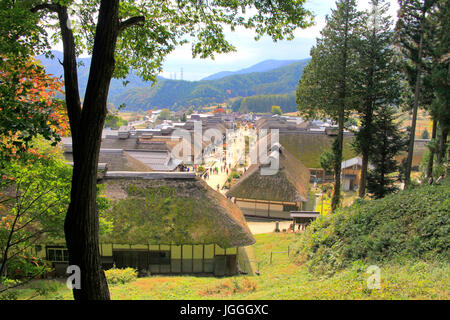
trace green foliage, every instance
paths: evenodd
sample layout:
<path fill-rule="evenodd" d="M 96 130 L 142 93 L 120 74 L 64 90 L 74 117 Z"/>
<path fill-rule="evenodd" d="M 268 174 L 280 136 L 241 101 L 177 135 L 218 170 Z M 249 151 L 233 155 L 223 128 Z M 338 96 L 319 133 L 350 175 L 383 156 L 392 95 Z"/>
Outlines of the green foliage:
<path fill-rule="evenodd" d="M 385 106 L 374 113 L 375 117 L 373 125 L 376 129 L 376 135 L 371 143 L 371 152 L 369 155 L 369 161 L 375 168 L 368 171 L 367 182 L 367 192 L 376 198 L 380 198 L 389 193 L 395 192 L 397 188 L 394 184 L 396 180 L 392 173 L 397 172 L 399 168 L 395 157 L 402 151 L 406 149 L 407 141 L 404 133 L 400 131 L 398 123 L 395 122 L 395 109 Z"/>
<path fill-rule="evenodd" d="M 170 110 L 166 109 L 163 109 L 159 115 L 158 118 L 160 120 L 166 120 L 170 119 L 171 114 Z"/>
<path fill-rule="evenodd" d="M 34 137 L 41 136 L 51 141 L 56 145 L 64 131 L 60 127 L 65 125 L 61 101 L 55 98 L 56 92 L 60 90 L 62 84 L 59 79 L 46 76 L 44 69 L 32 59 L 7 55 L 0 50 L 0 161 L 8 161 L 10 157 L 20 156 L 27 151 Z"/>
<path fill-rule="evenodd" d="M 421 137 L 421 139 L 429 139 L 430 137 L 430 135 L 427 129 L 426 129 L 422 132 Z"/>
<path fill-rule="evenodd" d="M 358 28 L 361 21 L 361 12 L 357 11 L 355 0 L 339 0 L 335 3 L 337 7 L 326 20 L 326 25 L 321 32 L 321 37 L 317 39 L 316 44 L 311 50 L 311 63 L 306 66 L 297 89 L 297 101 L 299 112 L 303 117 L 316 119 L 327 118 L 335 120 L 338 125 L 338 147 L 333 149 L 334 155 L 334 170 L 336 175 L 340 176 L 343 147 L 343 136 L 344 124 L 349 113 L 358 107 L 360 97 L 357 93 L 360 87 L 358 83 L 359 74 L 358 65 L 359 56 L 357 51 L 358 43 Z M 338 205 L 340 196 L 340 185 L 337 180 L 335 184 L 332 206 L 333 211 Z"/>
<path fill-rule="evenodd" d="M 386 196 L 382 199 L 366 201 L 359 200 L 353 205 L 340 210 L 331 215 L 321 216 L 308 227 L 297 243 L 297 260 L 307 263 L 311 270 L 326 274 L 333 273 L 342 268 L 349 266 L 355 261 L 361 261 L 366 264 L 375 264 L 402 258 L 413 259 L 434 260 L 439 259 L 448 262 L 450 243 L 450 201 L 450 180 L 446 178 L 440 186 L 427 186 L 399 192 L 398 194 Z"/>
<path fill-rule="evenodd" d="M 45 298 L 48 299 L 63 287 L 65 287 L 65 285 L 57 281 L 53 280 L 54 281 L 39 282 L 35 284 L 32 285 L 32 288 L 35 290 L 36 294 Z M 52 297 L 53 300 L 56 297 Z"/>
<path fill-rule="evenodd" d="M 8 259 L 7 265 L 8 267 L 8 277 L 14 279 L 22 279 L 33 278 L 38 277 L 45 274 L 51 270 L 48 264 L 42 260 L 32 256 L 27 252 L 22 255 L 18 255 L 12 258 Z"/>
<path fill-rule="evenodd" d="M 0 294 L 0 300 L 18 300 L 18 292 L 14 290 L 10 290 L 5 292 L 4 292 Z"/>
<path fill-rule="evenodd" d="M 104 126 L 112 129 L 115 130 L 119 129 L 121 126 L 125 126 L 129 123 L 128 122 L 117 115 L 109 113 L 106 117 Z"/>
<path fill-rule="evenodd" d="M 242 174 L 238 172 L 234 171 L 232 171 L 230 175 L 231 178 L 234 179 L 238 179 L 240 178 Z"/>
<path fill-rule="evenodd" d="M 334 155 L 333 153 L 328 150 L 324 150 L 320 156 L 320 165 L 322 169 L 324 169 L 325 172 L 328 173 L 333 171 Z"/>
<path fill-rule="evenodd" d="M 271 107 L 271 113 L 275 115 L 275 114 L 278 115 L 282 115 L 282 111 L 280 107 L 281 106 L 275 106 L 275 105 Z"/>
<path fill-rule="evenodd" d="M 110 285 L 116 285 L 128 283 L 137 280 L 137 272 L 135 269 L 131 268 L 126 268 L 122 269 L 116 268 L 115 267 L 105 271 L 105 275 L 108 283 Z"/>

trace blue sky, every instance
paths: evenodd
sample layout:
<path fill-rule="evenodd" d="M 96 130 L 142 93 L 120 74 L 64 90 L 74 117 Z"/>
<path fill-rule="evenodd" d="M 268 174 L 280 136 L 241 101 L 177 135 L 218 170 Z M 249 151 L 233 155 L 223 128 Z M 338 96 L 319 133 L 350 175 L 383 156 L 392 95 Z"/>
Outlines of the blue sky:
<path fill-rule="evenodd" d="M 210 59 L 193 59 L 191 52 L 191 45 L 187 44 L 176 49 L 172 53 L 166 57 L 161 75 L 162 76 L 169 79 L 174 78 L 181 79 L 181 67 L 183 70 L 183 80 L 198 80 L 215 73 L 222 71 L 234 71 L 248 67 L 265 60 L 271 59 L 278 60 L 287 60 L 308 58 L 311 49 L 325 24 L 325 16 L 331 13 L 331 9 L 335 7 L 335 0 L 307 0 L 305 6 L 315 14 L 315 25 L 306 29 L 297 29 L 295 32 L 295 39 L 291 41 L 283 41 L 273 42 L 270 37 L 264 37 L 258 41 L 254 40 L 255 35 L 253 31 L 242 28 L 237 30 L 237 32 L 226 32 L 226 38 L 237 48 L 236 52 L 226 54 L 216 55 L 214 60 Z M 385 0 L 390 3 L 390 14 L 395 20 L 398 7 L 397 0 Z M 356 0 L 358 4 L 358 9 L 362 10 L 369 8 L 369 0 Z M 53 49 L 62 51 L 62 44 L 58 43 Z"/>
<path fill-rule="evenodd" d="M 237 52 L 219 55 L 216 55 L 215 60 L 207 59 L 192 59 L 190 43 L 178 48 L 167 57 L 164 64 L 162 76 L 169 78 L 174 77 L 176 72 L 176 79 L 180 79 L 181 68 L 183 68 L 183 80 L 198 80 L 212 74 L 222 71 L 233 71 L 245 68 L 264 60 L 271 59 L 280 60 L 301 59 L 309 57 L 309 52 L 325 23 L 325 16 L 330 13 L 332 8 L 335 8 L 335 0 L 307 0 L 306 7 L 314 13 L 316 25 L 304 30 L 298 29 L 295 33 L 295 39 L 291 41 L 281 41 L 274 43 L 269 37 L 265 37 L 258 41 L 254 41 L 254 32 L 244 29 L 237 32 L 227 32 L 227 39 L 237 48 Z M 390 11 L 390 15 L 395 18 L 398 7 L 397 0 L 387 0 L 391 4 Z M 364 9 L 369 7 L 368 0 L 357 0 L 359 9 Z"/>

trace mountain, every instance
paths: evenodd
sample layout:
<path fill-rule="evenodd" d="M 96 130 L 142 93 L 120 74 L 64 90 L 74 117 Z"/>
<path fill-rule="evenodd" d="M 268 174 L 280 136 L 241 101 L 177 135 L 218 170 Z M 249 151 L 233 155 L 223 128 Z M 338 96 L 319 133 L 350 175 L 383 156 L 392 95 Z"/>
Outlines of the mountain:
<path fill-rule="evenodd" d="M 284 112 L 288 112 L 295 107 L 295 100 L 292 95 L 295 91 L 304 67 L 309 63 L 310 59 L 302 60 L 267 60 L 248 68 L 237 71 L 232 74 L 219 79 L 194 81 L 172 80 L 158 77 L 158 81 L 153 87 L 151 82 L 145 82 L 131 70 L 130 74 L 124 79 L 112 79 L 109 91 L 108 101 L 117 107 L 124 103 L 126 105 L 125 110 L 133 111 L 157 108 L 167 108 L 174 110 L 191 106 L 200 106 L 211 103 L 234 103 L 233 109 L 240 110 L 250 110 L 254 111 L 270 109 L 270 104 L 274 103 L 281 106 Z M 54 59 L 48 59 L 41 55 L 36 58 L 41 61 L 47 72 L 56 76 L 63 76 L 63 68 L 58 60 L 63 61 L 63 52 L 53 51 Z M 78 69 L 79 88 L 81 97 L 84 97 L 88 79 L 91 58 L 80 58 Z M 122 85 L 125 80 L 129 82 L 126 86 Z M 247 97 L 254 97 L 251 99 L 243 99 Z"/>
<path fill-rule="evenodd" d="M 152 83 L 143 81 L 135 72 L 131 71 L 125 79 L 112 79 L 109 91 L 109 99 L 130 89 L 151 86 Z M 62 77 L 64 72 L 63 67 L 59 61 L 63 61 L 63 53 L 59 51 L 52 51 L 54 58 L 47 58 L 43 55 L 37 56 L 36 59 L 41 61 L 46 70 L 46 72 L 55 76 Z M 78 64 L 78 79 L 81 98 L 84 97 L 89 75 L 89 71 L 91 62 L 91 57 L 86 58 L 81 58 L 77 59 Z M 122 85 L 125 81 L 129 82 L 126 86 Z M 158 77 L 159 80 L 164 80 L 164 77 Z"/>
<path fill-rule="evenodd" d="M 247 68 L 236 71 L 223 71 L 209 76 L 200 80 L 217 80 L 231 75 L 246 74 L 256 72 L 265 72 L 291 64 L 300 61 L 298 60 L 266 60 Z"/>
<path fill-rule="evenodd" d="M 169 108 L 175 111 L 181 107 L 199 106 L 211 103 L 218 103 L 229 102 L 238 98 L 259 95 L 270 95 L 291 94 L 295 92 L 304 67 L 309 63 L 310 59 L 305 59 L 288 65 L 265 72 L 256 72 L 245 74 L 233 75 L 215 80 L 187 81 L 177 80 L 165 80 L 159 81 L 154 87 L 142 87 L 129 89 L 120 94 L 114 96 L 110 101 L 115 105 L 119 105 L 125 102 L 127 110 L 134 110 L 156 108 Z"/>

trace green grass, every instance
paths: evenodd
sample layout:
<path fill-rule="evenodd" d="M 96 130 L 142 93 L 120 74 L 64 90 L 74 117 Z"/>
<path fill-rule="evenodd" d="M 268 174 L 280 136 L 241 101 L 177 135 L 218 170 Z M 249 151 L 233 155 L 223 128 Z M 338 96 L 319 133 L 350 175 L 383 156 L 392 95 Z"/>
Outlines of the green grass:
<path fill-rule="evenodd" d="M 360 262 L 355 263 L 350 267 L 337 272 L 331 277 L 322 276 L 309 272 L 307 266 L 296 264 L 292 258 L 288 258 L 287 253 L 274 254 L 272 264 L 270 264 L 270 251 L 284 251 L 300 236 L 295 234 L 272 233 L 268 234 L 256 235 L 257 242 L 254 246 L 256 259 L 260 261 L 260 276 L 239 276 L 222 278 L 183 276 L 157 276 L 141 278 L 134 282 L 110 286 L 110 290 L 112 299 L 128 299 L 132 300 L 151 299 L 191 299 L 195 300 L 216 299 L 450 299 L 450 269 L 448 264 L 442 264 L 419 261 L 415 262 L 407 261 L 400 261 L 396 264 L 378 265 L 381 269 L 381 289 L 368 290 L 366 282 L 369 275 L 365 273 L 367 266 Z M 60 282 L 57 292 L 46 297 L 38 296 L 33 299 L 72 299 L 72 293 Z M 35 293 L 32 289 L 20 289 L 19 299 L 26 299 Z"/>

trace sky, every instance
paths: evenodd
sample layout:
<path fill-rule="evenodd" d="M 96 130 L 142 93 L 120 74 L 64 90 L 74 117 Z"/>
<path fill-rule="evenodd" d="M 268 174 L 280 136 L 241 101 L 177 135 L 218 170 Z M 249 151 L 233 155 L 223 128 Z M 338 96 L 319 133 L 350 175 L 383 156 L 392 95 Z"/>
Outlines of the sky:
<path fill-rule="evenodd" d="M 276 60 L 285 60 L 304 59 L 309 57 L 310 49 L 315 44 L 317 36 L 320 36 L 320 31 L 325 25 L 325 16 L 331 13 L 331 9 L 336 7 L 335 0 L 307 0 L 305 4 L 306 8 L 313 12 L 315 19 L 315 25 L 306 29 L 297 29 L 294 33 L 295 39 L 288 41 L 283 41 L 273 42 L 270 37 L 266 36 L 257 41 L 254 40 L 255 35 L 253 31 L 240 28 L 235 32 L 225 31 L 226 39 L 236 47 L 237 51 L 231 53 L 216 55 L 214 60 L 208 59 L 192 58 L 191 49 L 190 43 L 177 48 L 167 56 L 163 65 L 163 71 L 160 75 L 169 79 L 181 80 L 181 69 L 183 74 L 182 80 L 196 81 L 215 73 L 222 71 L 235 71 L 246 68 L 263 61 L 271 59 Z M 389 15 L 396 20 L 396 13 L 398 9 L 398 4 L 397 0 L 386 0 L 390 5 Z M 362 10 L 369 8 L 369 0 L 356 0 L 358 4 L 358 9 Z M 52 49 L 62 51 L 62 45 L 60 43 Z"/>
<path fill-rule="evenodd" d="M 181 67 L 183 70 L 183 80 L 198 80 L 215 73 L 222 71 L 234 71 L 246 68 L 262 61 L 270 59 L 279 60 L 304 59 L 309 57 L 311 47 L 315 44 L 316 40 L 325 24 L 325 16 L 331 13 L 331 9 L 335 7 L 335 0 L 307 0 L 305 5 L 307 9 L 311 10 L 315 16 L 315 25 L 306 29 L 297 29 L 295 32 L 295 39 L 290 41 L 283 41 L 273 42 L 271 38 L 266 36 L 258 41 L 253 40 L 255 35 L 251 30 L 242 29 L 237 32 L 227 32 L 226 37 L 238 50 L 231 53 L 216 55 L 214 60 L 207 59 L 192 58 L 190 43 L 179 47 L 166 57 L 161 76 L 171 79 L 172 78 L 181 79 Z M 389 14 L 395 19 L 398 8 L 397 0 L 387 0 L 390 4 Z M 359 10 L 369 8 L 369 0 L 357 0 Z"/>

